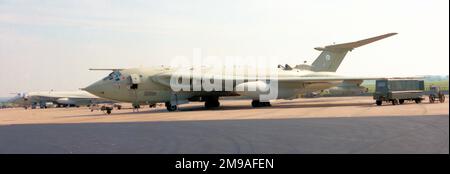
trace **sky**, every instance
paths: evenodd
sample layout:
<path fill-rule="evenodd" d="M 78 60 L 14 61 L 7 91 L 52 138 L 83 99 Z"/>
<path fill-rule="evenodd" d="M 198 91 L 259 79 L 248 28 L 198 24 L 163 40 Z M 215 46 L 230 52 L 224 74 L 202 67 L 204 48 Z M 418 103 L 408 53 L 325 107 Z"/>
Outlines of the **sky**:
<path fill-rule="evenodd" d="M 194 0 L 190 1 L 178 0 L 155 0 L 151 1 L 139 0 L 116 1 L 98 0 L 66 0 L 62 1 L 46 0 L 0 0 L 0 96 L 7 96 L 12 92 L 20 92 L 50 90 L 75 90 L 86 86 L 107 75 L 109 72 L 88 71 L 89 68 L 125 68 L 167 65 L 177 56 L 192 56 L 194 49 L 201 49 L 202 55 L 222 57 L 229 56 L 259 56 L 274 57 L 276 63 L 296 65 L 306 61 L 310 64 L 321 53 L 313 47 L 353 41 L 392 32 L 400 33 L 389 38 L 358 48 L 349 53 L 337 71 L 343 74 L 388 76 L 429 75 L 449 75 L 449 1 L 445 0 L 331 0 L 327 1 L 311 0 L 302 1 L 272 0 Z"/>

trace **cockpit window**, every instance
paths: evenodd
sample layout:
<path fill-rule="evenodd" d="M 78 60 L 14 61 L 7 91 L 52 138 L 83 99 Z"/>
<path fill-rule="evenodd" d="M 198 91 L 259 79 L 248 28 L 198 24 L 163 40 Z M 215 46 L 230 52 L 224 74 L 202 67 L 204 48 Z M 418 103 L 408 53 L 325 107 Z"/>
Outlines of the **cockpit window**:
<path fill-rule="evenodd" d="M 121 73 L 119 71 L 115 71 L 111 73 L 109 75 L 103 79 L 104 80 L 109 80 L 120 81 Z"/>
<path fill-rule="evenodd" d="M 112 80 L 112 74 L 114 73 L 110 73 L 109 75 L 102 79 L 105 80 Z"/>

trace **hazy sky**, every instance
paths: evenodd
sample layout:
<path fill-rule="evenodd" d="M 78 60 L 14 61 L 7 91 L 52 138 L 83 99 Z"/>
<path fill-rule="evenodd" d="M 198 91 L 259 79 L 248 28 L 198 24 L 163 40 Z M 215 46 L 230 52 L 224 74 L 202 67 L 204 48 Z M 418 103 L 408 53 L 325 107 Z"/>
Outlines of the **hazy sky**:
<path fill-rule="evenodd" d="M 196 0 L 184 1 L 156 0 L 152 1 L 138 0 L 116 1 L 66 0 L 62 1 L 48 0 L 14 0 L 8 1 L 0 0 L 0 96 L 7 96 L 11 92 L 17 92 L 41 90 L 74 90 L 85 86 L 108 74 L 108 72 L 91 72 L 87 68 L 121 68 L 169 64 L 168 60 L 178 56 L 192 56 L 192 48 L 202 48 L 203 55 L 224 56 L 277 56 L 280 64 L 288 63 L 294 65 L 305 61 L 312 62 L 320 53 L 312 48 L 329 44 L 353 41 L 391 32 L 399 32 L 397 35 L 354 50 L 349 53 L 338 70 L 339 73 L 362 75 L 406 75 L 449 74 L 449 0 L 338 0 L 323 1 L 243 0 Z"/>

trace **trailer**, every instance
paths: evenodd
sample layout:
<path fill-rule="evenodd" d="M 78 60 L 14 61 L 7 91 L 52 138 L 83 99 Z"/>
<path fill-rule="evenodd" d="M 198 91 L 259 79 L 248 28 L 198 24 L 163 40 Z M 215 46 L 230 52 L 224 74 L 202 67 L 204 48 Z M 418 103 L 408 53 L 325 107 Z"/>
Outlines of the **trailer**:
<path fill-rule="evenodd" d="M 430 92 L 429 99 L 430 103 L 433 103 L 438 100 L 442 103 L 446 102 L 445 101 L 445 96 L 438 86 L 431 86 L 430 88 Z"/>
<path fill-rule="evenodd" d="M 402 104 L 406 101 L 413 101 L 418 104 L 423 100 L 422 96 L 424 95 L 424 79 L 384 79 L 382 80 L 376 80 L 376 90 L 374 94 L 373 99 L 376 101 L 376 105 L 380 106 L 384 102 L 389 102 L 395 105 Z"/>

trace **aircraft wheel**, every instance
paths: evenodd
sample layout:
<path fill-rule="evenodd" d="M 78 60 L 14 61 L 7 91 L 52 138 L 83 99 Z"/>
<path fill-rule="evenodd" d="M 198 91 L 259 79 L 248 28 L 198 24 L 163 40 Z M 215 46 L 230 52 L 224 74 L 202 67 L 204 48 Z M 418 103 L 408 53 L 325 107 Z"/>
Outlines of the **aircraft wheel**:
<path fill-rule="evenodd" d="M 393 99 L 392 101 L 392 105 L 398 105 L 398 100 L 397 99 Z"/>
<path fill-rule="evenodd" d="M 382 105 L 382 101 L 380 100 L 376 100 L 376 104 L 377 106 L 381 106 Z"/>
<path fill-rule="evenodd" d="M 169 111 L 173 111 L 177 110 L 177 106 L 175 105 L 170 105 L 172 106 L 168 106 L 167 109 Z"/>
<path fill-rule="evenodd" d="M 271 106 L 270 102 L 261 102 L 258 100 L 253 100 L 252 102 L 252 106 L 255 107 L 266 107 Z"/>
<path fill-rule="evenodd" d="M 214 107 L 220 107 L 220 103 L 221 102 L 218 101 L 214 102 Z"/>
<path fill-rule="evenodd" d="M 404 104 L 404 100 L 402 99 L 400 99 L 399 102 L 400 104 Z"/>
<path fill-rule="evenodd" d="M 220 103 L 218 99 L 218 97 L 208 97 L 205 101 L 205 108 L 211 108 L 220 107 Z"/>
<path fill-rule="evenodd" d="M 220 102 L 216 101 L 206 101 L 205 103 L 205 107 L 208 108 L 212 108 L 219 107 L 220 106 Z"/>
<path fill-rule="evenodd" d="M 252 104 L 252 107 L 259 107 L 260 106 L 259 103 L 260 103 L 259 100 L 253 100 L 251 104 Z"/>
<path fill-rule="evenodd" d="M 111 109 L 107 109 L 106 112 L 108 115 L 111 114 Z"/>
<path fill-rule="evenodd" d="M 176 111 L 177 110 L 177 106 L 175 105 L 170 104 L 170 102 L 166 102 L 166 109 L 171 112 L 172 111 Z"/>
<path fill-rule="evenodd" d="M 415 99 L 415 103 L 417 104 L 421 103 L 421 99 Z"/>

